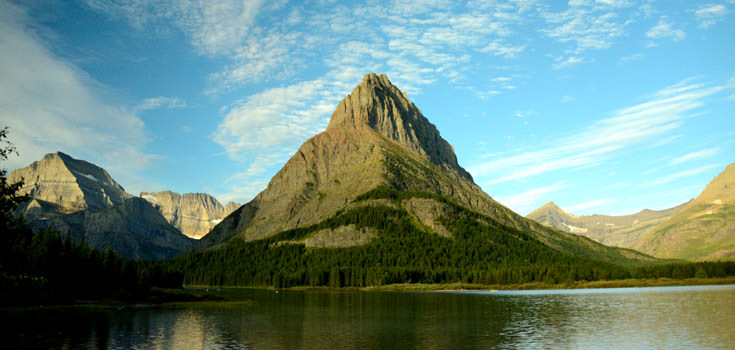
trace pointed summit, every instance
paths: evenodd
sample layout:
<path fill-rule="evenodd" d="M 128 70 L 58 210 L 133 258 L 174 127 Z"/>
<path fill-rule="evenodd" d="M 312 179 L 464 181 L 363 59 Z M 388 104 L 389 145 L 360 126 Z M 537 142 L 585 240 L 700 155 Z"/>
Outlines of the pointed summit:
<path fill-rule="evenodd" d="M 328 130 L 339 128 L 355 129 L 368 128 L 387 138 L 404 146 L 442 168 L 456 170 L 464 177 L 471 180 L 471 175 L 460 166 L 450 144 L 442 138 L 438 130 L 407 97 L 405 93 L 392 84 L 385 74 L 378 75 L 371 73 L 366 75 L 352 93 L 340 102 L 331 117 Z"/>
<path fill-rule="evenodd" d="M 261 240 L 265 238 L 282 241 L 281 234 L 292 235 L 298 227 L 309 241 L 303 244 L 319 247 L 344 247 L 367 244 L 373 239 L 390 237 L 398 232 L 385 231 L 386 227 L 359 224 L 341 221 L 347 215 L 360 221 L 378 215 L 373 210 L 393 210 L 421 226 L 421 230 L 443 236 L 455 236 L 444 223 L 457 219 L 459 212 L 468 213 L 466 225 L 486 225 L 494 230 L 517 230 L 554 249 L 591 258 L 601 256 L 609 260 L 624 259 L 617 250 L 594 244 L 590 241 L 580 242 L 579 237 L 552 230 L 520 216 L 495 201 L 473 182 L 470 174 L 459 166 L 451 146 L 413 103 L 383 75 L 371 74 L 365 76 L 352 93 L 339 103 L 326 130 L 306 141 L 270 181 L 267 187 L 250 202 L 238 208 L 195 244 L 192 250 L 202 250 L 214 247 L 226 248 L 230 242 Z"/>
<path fill-rule="evenodd" d="M 103 168 L 83 160 L 73 158 L 63 152 L 47 153 L 40 161 L 36 161 L 24 168 L 18 169 L 10 173 L 8 178 L 14 182 L 23 179 L 24 185 L 20 192 L 30 195 L 33 199 L 40 200 L 61 206 L 66 212 L 88 209 L 97 210 L 109 208 L 120 203 L 127 198 L 131 197 Z"/>

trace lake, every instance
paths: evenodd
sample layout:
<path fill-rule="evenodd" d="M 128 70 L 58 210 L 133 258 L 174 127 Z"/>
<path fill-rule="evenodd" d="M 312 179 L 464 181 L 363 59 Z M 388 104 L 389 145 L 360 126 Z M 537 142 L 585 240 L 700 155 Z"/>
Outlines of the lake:
<path fill-rule="evenodd" d="M 316 292 L 245 290 L 226 290 L 234 296 L 250 298 L 253 302 L 244 304 L 194 305 L 175 309 L 95 310 L 68 309 L 21 311 L 2 310 L 4 348 L 105 349 L 464 349 L 735 349 L 735 286 L 712 286 L 528 291 L 396 292 Z"/>

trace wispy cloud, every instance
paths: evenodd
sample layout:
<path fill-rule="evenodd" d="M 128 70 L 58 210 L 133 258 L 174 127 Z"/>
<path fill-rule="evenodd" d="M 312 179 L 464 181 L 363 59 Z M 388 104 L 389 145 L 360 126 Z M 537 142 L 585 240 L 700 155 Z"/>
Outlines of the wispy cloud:
<path fill-rule="evenodd" d="M 582 58 L 574 56 L 567 56 L 569 57 L 562 56 L 558 56 L 560 57 L 554 57 L 555 62 L 552 66 L 552 68 L 557 69 L 561 69 L 574 65 L 581 63 L 584 61 Z"/>
<path fill-rule="evenodd" d="M 605 198 L 599 199 L 586 202 L 566 207 L 562 210 L 569 213 L 574 213 L 581 210 L 598 207 L 612 203 L 616 202 L 614 199 Z"/>
<path fill-rule="evenodd" d="M 603 119 L 584 129 L 564 137 L 541 149 L 532 150 L 502 158 L 495 158 L 490 161 L 478 163 L 468 168 L 474 177 L 480 181 L 491 185 L 525 178 L 562 169 L 586 168 L 600 164 L 622 150 L 638 145 L 644 146 L 648 142 L 653 142 L 659 137 L 680 127 L 682 120 L 691 116 L 693 110 L 701 106 L 705 98 L 726 88 L 726 86 L 708 86 L 703 84 L 681 83 L 666 88 L 651 96 L 649 101 L 617 111 L 613 117 Z"/>
<path fill-rule="evenodd" d="M 699 23 L 699 26 L 703 28 L 707 28 L 715 24 L 724 18 L 728 11 L 724 5 L 720 4 L 709 4 L 701 7 L 694 11 L 695 16 Z"/>
<path fill-rule="evenodd" d="M 166 97 L 161 96 L 153 98 L 148 98 L 142 101 L 135 109 L 139 111 L 151 110 L 161 108 L 182 108 L 187 107 L 186 102 L 178 98 L 174 97 Z"/>
<path fill-rule="evenodd" d="M 673 159 L 668 163 L 671 165 L 676 165 L 685 162 L 698 159 L 703 159 L 711 157 L 719 153 L 719 148 L 711 148 L 705 149 L 698 151 L 689 153 Z"/>
<path fill-rule="evenodd" d="M 548 202 L 551 198 L 550 194 L 564 189 L 566 187 L 563 183 L 559 183 L 552 185 L 528 190 L 518 194 L 495 198 L 499 202 L 516 212 L 521 213 L 527 213 L 535 209 L 544 203 Z"/>
<path fill-rule="evenodd" d="M 674 41 L 678 41 L 683 39 L 687 36 L 683 30 L 674 28 L 668 21 L 665 17 L 661 17 L 656 25 L 646 32 L 646 36 L 652 39 L 669 39 Z"/>
<path fill-rule="evenodd" d="M 145 125 L 131 108 L 108 101 L 105 97 L 112 94 L 77 67 L 58 57 L 48 48 L 52 44 L 35 35 L 38 24 L 32 22 L 25 10 L 20 7 L 0 0 L 0 41 L 2 48 L 0 56 L 0 119 L 10 127 L 10 139 L 20 151 L 22 157 L 11 159 L 4 165 L 11 169 L 24 166 L 48 153 L 60 150 L 97 163 L 109 170 L 116 169 L 114 173 L 119 182 L 121 177 L 133 178 L 133 172 L 151 165 L 160 158 L 145 151 L 143 146 L 149 141 L 145 135 Z"/>
<path fill-rule="evenodd" d="M 193 0 L 181 1 L 177 0 L 147 1 L 125 1 L 85 0 L 86 4 L 92 8 L 102 11 L 113 17 L 124 17 L 133 27 L 145 30 L 157 26 L 167 26 L 169 21 L 182 31 L 187 34 L 192 44 L 203 53 L 210 55 L 228 55 L 236 52 L 242 48 L 242 44 L 254 29 L 256 16 L 263 4 L 262 0 L 219 0 L 215 1 Z"/>
<path fill-rule="evenodd" d="M 546 20 L 548 27 L 542 30 L 545 35 L 564 44 L 572 44 L 571 48 L 565 49 L 565 55 L 555 58 L 554 69 L 560 69 L 586 61 L 580 56 L 589 50 L 597 50 L 606 49 L 612 46 L 616 38 L 623 36 L 625 32 L 625 27 L 631 22 L 617 12 L 631 6 L 630 2 L 624 1 L 605 0 L 607 1 L 569 1 L 567 10 L 560 12 L 551 12 L 545 11 L 540 14 Z"/>
<path fill-rule="evenodd" d="M 658 185 L 675 181 L 679 179 L 696 175 L 703 173 L 711 169 L 722 166 L 719 164 L 713 164 L 705 166 L 699 168 L 687 170 L 671 174 L 655 180 L 648 183 L 647 185 Z"/>

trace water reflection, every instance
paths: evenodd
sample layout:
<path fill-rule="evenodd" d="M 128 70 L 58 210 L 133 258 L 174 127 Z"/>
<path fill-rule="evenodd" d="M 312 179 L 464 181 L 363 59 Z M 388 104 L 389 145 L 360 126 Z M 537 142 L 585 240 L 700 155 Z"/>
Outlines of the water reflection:
<path fill-rule="evenodd" d="M 252 299 L 254 303 L 175 309 L 154 309 L 123 311 L 87 310 L 0 311 L 3 320 L 12 320 L 11 324 L 2 330 L 7 348 L 71 349 L 422 349 L 472 348 L 517 349 L 579 348 L 584 349 L 637 349 L 666 348 L 735 349 L 735 333 L 731 330 L 735 321 L 735 286 L 679 289 L 510 293 L 385 293 L 230 291 Z"/>

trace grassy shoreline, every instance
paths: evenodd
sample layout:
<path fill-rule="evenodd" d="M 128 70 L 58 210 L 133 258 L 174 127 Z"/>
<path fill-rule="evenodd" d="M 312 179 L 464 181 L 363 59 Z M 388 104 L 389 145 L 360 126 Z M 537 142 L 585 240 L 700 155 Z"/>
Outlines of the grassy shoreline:
<path fill-rule="evenodd" d="M 602 281 L 582 281 L 554 284 L 535 282 L 522 284 L 490 285 L 463 283 L 429 284 L 395 284 L 366 287 L 351 287 L 341 288 L 300 286 L 278 289 L 272 287 L 252 286 L 186 286 L 182 289 L 164 289 L 156 288 L 145 298 L 132 300 L 126 299 L 117 300 L 111 299 L 88 301 L 76 301 L 69 304 L 57 304 L 33 306 L 5 306 L 0 309 L 69 309 L 130 310 L 150 308 L 178 308 L 196 306 L 207 307 L 214 306 L 247 304 L 253 301 L 248 299 L 230 299 L 221 294 L 226 289 L 232 289 L 304 291 L 345 292 L 411 292 L 487 290 L 487 291 L 581 289 L 647 287 L 682 286 L 713 285 L 735 285 L 735 275 L 726 277 L 675 279 L 668 278 L 648 279 L 633 279 Z"/>
<path fill-rule="evenodd" d="M 644 279 L 605 280 L 597 281 L 579 281 L 554 284 L 539 282 L 520 284 L 486 285 L 482 284 L 462 283 L 428 284 L 394 284 L 365 287 L 348 287 L 338 288 L 323 286 L 297 286 L 285 288 L 279 288 L 260 286 L 214 286 L 192 285 L 186 286 L 187 289 L 237 289 L 307 291 L 446 291 L 469 290 L 531 290 L 554 289 L 583 289 L 606 288 L 651 287 L 676 286 L 719 285 L 735 284 L 735 275 L 726 277 L 704 278 L 672 279 L 670 278 Z"/>

